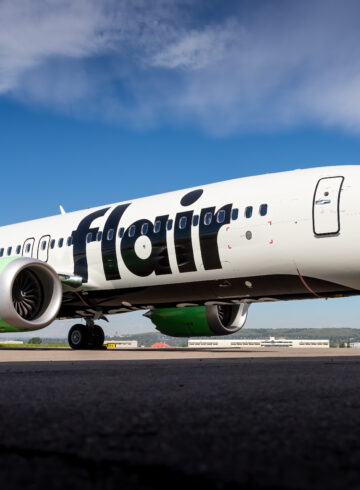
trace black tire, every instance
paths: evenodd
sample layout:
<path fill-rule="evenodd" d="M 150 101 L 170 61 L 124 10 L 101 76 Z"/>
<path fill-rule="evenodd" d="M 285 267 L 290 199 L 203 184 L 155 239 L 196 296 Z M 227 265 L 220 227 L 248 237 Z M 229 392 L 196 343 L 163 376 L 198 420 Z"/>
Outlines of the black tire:
<path fill-rule="evenodd" d="M 92 329 L 92 334 L 90 340 L 89 338 L 89 343 L 93 349 L 101 349 L 103 346 L 105 338 L 105 335 L 103 329 L 98 325 L 94 325 Z"/>
<path fill-rule="evenodd" d="M 68 342 L 71 348 L 74 349 L 84 349 L 88 347 L 88 329 L 85 325 L 79 324 L 75 324 L 70 330 L 68 336 Z"/>

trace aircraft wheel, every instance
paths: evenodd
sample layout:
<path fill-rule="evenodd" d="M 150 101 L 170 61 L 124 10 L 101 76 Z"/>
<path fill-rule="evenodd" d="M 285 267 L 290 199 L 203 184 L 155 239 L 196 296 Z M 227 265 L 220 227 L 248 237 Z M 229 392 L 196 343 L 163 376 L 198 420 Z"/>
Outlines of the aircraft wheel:
<path fill-rule="evenodd" d="M 98 325 L 94 325 L 90 342 L 92 347 L 95 349 L 99 349 L 103 347 L 105 336 L 103 329 Z"/>
<path fill-rule="evenodd" d="M 74 349 L 85 349 L 88 345 L 88 329 L 85 325 L 79 324 L 75 324 L 70 330 L 68 336 L 68 342 L 71 348 Z"/>

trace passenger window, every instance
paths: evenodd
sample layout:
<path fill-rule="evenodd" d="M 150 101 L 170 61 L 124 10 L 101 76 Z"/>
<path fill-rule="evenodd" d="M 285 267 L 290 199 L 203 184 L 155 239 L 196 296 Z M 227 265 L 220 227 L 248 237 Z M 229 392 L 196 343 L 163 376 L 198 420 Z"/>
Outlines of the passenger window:
<path fill-rule="evenodd" d="M 232 220 L 234 221 L 238 219 L 239 210 L 236 208 L 235 207 L 232 211 Z"/>
<path fill-rule="evenodd" d="M 41 249 L 44 251 L 46 248 L 46 241 L 42 241 L 41 245 Z"/>
<path fill-rule="evenodd" d="M 12 252 L 12 247 L 8 247 L 7 251 L 7 255 L 10 256 Z"/>
<path fill-rule="evenodd" d="M 121 228 L 120 229 L 118 234 L 119 238 L 122 238 L 124 235 L 124 229 L 123 227 Z"/>
<path fill-rule="evenodd" d="M 224 222 L 225 220 L 225 210 L 220 210 L 217 215 L 217 221 L 219 224 Z"/>
<path fill-rule="evenodd" d="M 174 220 L 170 219 L 167 221 L 167 230 L 171 231 L 170 230 L 172 229 L 173 221 Z"/>
<path fill-rule="evenodd" d="M 205 214 L 204 219 L 204 224 L 208 226 L 209 225 L 211 224 L 212 220 L 212 214 L 213 213 L 209 212 Z"/>
<path fill-rule="evenodd" d="M 109 241 L 113 239 L 114 237 L 114 229 L 109 229 L 107 233 L 107 240 Z"/>
<path fill-rule="evenodd" d="M 194 227 L 198 226 L 199 221 L 199 217 L 198 215 L 194 215 L 193 218 L 193 225 Z"/>
<path fill-rule="evenodd" d="M 67 246 L 71 246 L 73 242 L 73 240 L 72 236 L 69 236 L 67 239 Z"/>
<path fill-rule="evenodd" d="M 246 206 L 245 213 L 245 217 L 248 219 L 252 217 L 253 209 L 253 207 L 252 206 L 248 206 L 247 208 Z"/>
<path fill-rule="evenodd" d="M 184 216 L 182 217 L 181 217 L 179 221 L 179 225 L 178 225 L 180 229 L 185 229 L 186 227 L 187 222 L 187 218 L 188 217 Z"/>
<path fill-rule="evenodd" d="M 103 240 L 102 239 L 102 231 L 98 231 L 96 236 L 96 240 L 99 241 Z"/>
<path fill-rule="evenodd" d="M 135 225 L 131 225 L 129 229 L 128 234 L 129 237 L 133 237 L 135 234 Z"/>
<path fill-rule="evenodd" d="M 90 232 L 88 233 L 87 233 L 86 237 L 86 241 L 87 243 L 91 243 L 92 241 L 92 233 Z"/>
<path fill-rule="evenodd" d="M 18 256 L 21 252 L 21 247 L 19 244 L 16 249 L 16 253 Z"/>
<path fill-rule="evenodd" d="M 261 216 L 265 216 L 267 214 L 267 210 L 268 208 L 267 204 L 262 204 L 261 206 L 260 204 L 259 212 Z"/>
<path fill-rule="evenodd" d="M 161 223 L 160 221 L 156 221 L 154 225 L 154 233 L 158 233 L 160 231 L 161 227 Z"/>
<path fill-rule="evenodd" d="M 4 253 L 4 248 L 1 248 L 0 251 L 0 257 L 2 257 Z"/>
<path fill-rule="evenodd" d="M 58 240 L 58 247 L 61 248 L 62 248 L 64 240 L 65 239 L 61 238 Z"/>
<path fill-rule="evenodd" d="M 31 249 L 31 245 L 29 242 L 26 246 L 26 251 L 25 249 L 26 253 L 29 253 Z M 54 239 L 53 242 L 55 242 Z"/>
<path fill-rule="evenodd" d="M 55 241 L 53 238 L 50 243 L 50 248 L 53 249 L 54 249 L 55 245 Z M 27 244 L 26 251 L 27 253 L 30 252 L 30 244 Z"/>
<path fill-rule="evenodd" d="M 142 235 L 146 235 L 148 231 L 148 223 L 144 223 L 141 228 L 141 233 Z"/>

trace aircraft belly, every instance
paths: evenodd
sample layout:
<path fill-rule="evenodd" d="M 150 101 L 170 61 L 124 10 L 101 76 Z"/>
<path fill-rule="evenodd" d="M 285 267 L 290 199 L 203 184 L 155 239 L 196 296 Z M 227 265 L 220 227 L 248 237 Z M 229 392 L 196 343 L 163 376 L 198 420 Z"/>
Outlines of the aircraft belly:
<path fill-rule="evenodd" d="M 213 302 L 220 303 L 254 302 L 314 298 L 313 290 L 320 297 L 330 297 L 356 295 L 360 292 L 349 287 L 315 278 L 305 276 L 306 287 L 298 275 L 278 275 L 254 276 L 224 279 L 214 281 L 207 281 L 160 285 L 156 286 L 109 290 L 89 291 L 82 302 L 77 295 L 66 294 L 59 317 L 69 317 L 74 316 L 76 311 L 86 311 L 86 302 L 89 309 L 102 311 L 106 314 L 126 312 L 135 309 L 148 309 L 152 307 L 165 307 L 186 305 L 201 305 Z"/>

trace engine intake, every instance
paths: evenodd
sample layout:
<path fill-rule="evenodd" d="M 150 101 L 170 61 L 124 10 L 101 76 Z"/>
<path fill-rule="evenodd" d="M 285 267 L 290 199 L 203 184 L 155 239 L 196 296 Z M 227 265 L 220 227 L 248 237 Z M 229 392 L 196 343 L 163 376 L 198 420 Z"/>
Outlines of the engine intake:
<path fill-rule="evenodd" d="M 25 257 L 20 257 L 16 258 L 8 258 L 0 260 L 0 330 L 5 331 L 10 329 L 14 329 L 22 331 L 29 331 L 43 328 L 50 324 L 56 317 L 60 307 L 62 299 L 62 288 L 61 283 L 55 271 L 47 264 L 39 260 Z"/>

